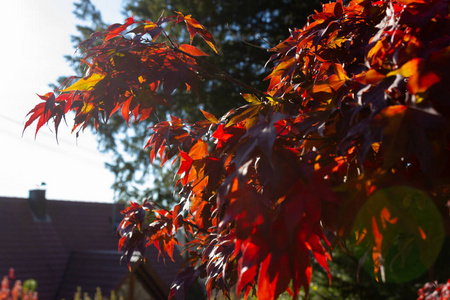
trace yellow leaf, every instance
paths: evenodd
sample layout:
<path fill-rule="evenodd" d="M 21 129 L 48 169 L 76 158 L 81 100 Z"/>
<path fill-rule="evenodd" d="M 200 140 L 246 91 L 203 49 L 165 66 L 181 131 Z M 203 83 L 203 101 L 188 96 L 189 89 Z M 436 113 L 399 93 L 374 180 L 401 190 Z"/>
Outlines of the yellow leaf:
<path fill-rule="evenodd" d="M 85 103 L 82 109 L 83 114 L 88 114 L 95 108 L 94 104 L 90 103 Z"/>
<path fill-rule="evenodd" d="M 399 69 L 392 71 L 387 74 L 388 77 L 393 76 L 399 74 L 403 76 L 404 77 L 410 77 L 419 71 L 420 66 L 424 63 L 423 62 L 420 58 L 415 58 L 411 60 L 402 65 Z"/>
<path fill-rule="evenodd" d="M 247 119 L 257 115 L 261 109 L 261 105 L 249 105 L 241 108 L 240 109 L 229 121 L 226 125 L 226 127 L 228 127 L 243 121 Z"/>
<path fill-rule="evenodd" d="M 246 101 L 252 104 L 256 105 L 260 105 L 261 103 L 261 102 L 255 95 L 251 94 L 241 94 Z"/>
<path fill-rule="evenodd" d="M 89 90 L 94 87 L 97 83 L 105 77 L 105 76 L 95 73 L 90 76 L 91 77 L 85 78 L 83 78 L 79 80 L 75 83 L 69 87 L 62 90 L 60 91 L 63 92 L 70 91 L 74 90 L 85 91 Z"/>
<path fill-rule="evenodd" d="M 382 50 L 383 44 L 384 43 L 380 40 L 378 41 L 377 41 L 375 45 L 370 49 L 367 56 L 369 57 L 367 58 L 372 58 L 381 48 Z"/>
<path fill-rule="evenodd" d="M 145 31 L 146 30 L 150 30 L 157 27 L 158 25 L 156 23 L 152 22 L 146 22 L 144 26 Z"/>
<path fill-rule="evenodd" d="M 212 114 L 201 109 L 200 109 L 206 119 L 212 123 L 215 124 L 219 123 L 219 122 L 216 117 Z"/>

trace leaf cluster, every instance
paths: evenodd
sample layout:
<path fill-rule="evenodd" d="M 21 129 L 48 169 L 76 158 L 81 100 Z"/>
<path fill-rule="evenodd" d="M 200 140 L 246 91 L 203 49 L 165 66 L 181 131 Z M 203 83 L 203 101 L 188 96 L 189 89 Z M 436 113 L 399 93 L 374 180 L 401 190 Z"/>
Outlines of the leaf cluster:
<path fill-rule="evenodd" d="M 127 0 L 124 9 L 129 15 L 133 14 L 138 19 L 157 20 L 162 11 L 175 11 L 190 12 L 215 37 L 219 51 L 222 55 L 214 55 L 207 58 L 209 63 L 228 73 L 230 77 L 243 81 L 254 88 L 263 91 L 266 87 L 263 80 L 266 69 L 264 65 L 267 59 L 267 49 L 286 37 L 287 29 L 302 26 L 306 21 L 307 16 L 316 9 L 320 9 L 320 4 L 317 0 L 275 2 L 271 0 L 253 0 L 244 2 L 235 0 Z M 107 126 L 100 126 L 96 132 L 100 149 L 114 158 L 106 165 L 115 175 L 114 189 L 118 199 L 125 201 L 129 199 L 139 202 L 151 194 L 158 198 L 159 203 L 175 204 L 172 195 L 172 186 L 165 181 L 160 181 L 159 178 L 170 178 L 175 175 L 170 168 L 149 168 L 148 151 L 142 151 L 148 136 L 147 127 L 159 121 L 151 116 L 146 123 L 135 123 L 127 125 L 123 118 L 112 116 Z M 173 106 L 167 110 L 160 108 L 159 115 L 165 120 L 170 114 L 195 121 L 203 118 L 200 108 L 216 115 L 222 115 L 232 108 L 241 106 L 244 102 L 240 94 L 242 89 L 219 78 L 210 80 L 199 81 L 198 96 L 194 97 L 188 93 L 177 89 L 171 97 Z M 171 32 L 180 42 L 189 40 L 189 34 L 184 26 L 172 28 Z M 207 44 L 195 43 L 198 48 L 208 52 Z M 84 35 L 81 39 L 86 39 L 90 35 Z M 217 77 L 221 76 L 219 71 Z"/>

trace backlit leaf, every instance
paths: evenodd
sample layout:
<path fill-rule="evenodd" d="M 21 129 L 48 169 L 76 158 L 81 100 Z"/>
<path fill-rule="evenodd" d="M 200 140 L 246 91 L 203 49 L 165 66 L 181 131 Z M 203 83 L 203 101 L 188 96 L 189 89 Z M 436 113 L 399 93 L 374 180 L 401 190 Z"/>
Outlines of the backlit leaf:
<path fill-rule="evenodd" d="M 188 44 L 183 44 L 179 46 L 179 48 L 180 50 L 194 56 L 208 56 L 208 54 L 207 54 L 196 47 Z"/>
<path fill-rule="evenodd" d="M 214 124 L 220 123 L 219 122 L 215 116 L 214 115 L 203 110 L 201 110 L 202 113 L 207 120 Z"/>
<path fill-rule="evenodd" d="M 251 94 L 242 94 L 243 98 L 248 102 L 251 104 L 258 105 L 262 104 L 261 103 L 261 102 L 255 95 Z"/>
<path fill-rule="evenodd" d="M 261 300 L 273 300 L 286 290 L 296 299 L 302 288 L 307 298 L 314 266 L 322 267 L 331 282 L 330 267 L 332 242 L 355 241 L 355 254 L 367 253 L 364 267 L 380 280 L 401 281 L 426 270 L 439 252 L 443 234 L 441 218 L 449 219 L 445 205 L 448 200 L 448 163 L 450 106 L 447 99 L 449 85 L 448 8 L 445 1 L 400 0 L 339 1 L 322 4 L 322 11 L 314 13 L 307 25 L 294 24 L 286 39 L 270 49 L 272 69 L 265 79 L 269 80 L 267 89 L 259 91 L 254 83 L 248 84 L 219 69 L 195 43 L 197 35 L 217 53 L 218 49 L 211 34 L 193 16 L 180 13 L 167 17 L 161 16 L 156 22 L 127 19 L 124 24 L 113 24 L 103 33 L 95 33 L 79 46 L 85 51 L 81 62 L 89 71 L 88 75 L 65 89 L 39 96 L 41 100 L 29 113 L 25 128 L 36 122 L 38 129 L 53 120 L 56 129 L 70 110 L 74 115 L 73 128 L 79 130 L 109 122 L 116 112 L 127 122 L 147 120 L 150 131 L 147 145 L 151 164 L 156 160 L 162 166 L 170 160 L 170 168 L 177 168 L 173 191 L 179 202 L 172 210 L 162 208 L 148 199 L 141 204 L 133 203 L 123 211 L 124 217 L 119 227 L 119 247 L 124 259 L 129 263 L 135 251 L 145 252 L 145 248 L 155 246 L 163 257 L 175 258 L 178 233 L 186 234 L 184 271 L 180 272 L 169 296 L 183 298 L 187 288 L 197 281 L 204 282 L 209 298 L 215 289 L 230 297 L 233 286 L 247 298 L 253 290 Z M 212 94 L 217 81 L 230 82 L 230 98 L 239 90 L 248 104 L 233 109 L 219 118 L 202 110 L 205 119 L 194 122 L 171 115 L 170 109 L 182 107 L 172 95 L 180 86 L 197 94 L 200 102 L 211 87 Z M 185 25 L 189 35 L 189 42 L 175 36 L 172 26 Z M 433 207 L 435 203 L 444 210 L 442 215 Z M 136 146 L 135 136 L 126 145 Z M 162 119 L 155 124 L 150 114 Z"/>
<path fill-rule="evenodd" d="M 416 58 L 409 61 L 404 64 L 398 69 L 390 72 L 386 75 L 387 77 L 392 76 L 399 74 L 403 76 L 404 77 L 410 77 L 418 72 L 420 67 L 423 63 L 424 62 L 420 58 Z"/>
<path fill-rule="evenodd" d="M 115 37 L 116 37 L 129 26 L 134 23 L 134 18 L 132 17 L 128 18 L 127 18 L 125 23 L 123 24 L 114 24 L 110 26 L 107 30 L 108 33 L 105 39 L 105 41 L 107 41 Z"/>
<path fill-rule="evenodd" d="M 355 76 L 355 81 L 357 81 L 364 84 L 376 84 L 382 81 L 386 76 L 380 73 L 373 69 L 369 69 L 368 71 L 361 73 Z"/>
<path fill-rule="evenodd" d="M 73 90 L 86 91 L 92 89 L 98 82 L 102 80 L 106 76 L 99 74 L 95 73 L 86 78 L 82 78 L 72 85 L 60 91 L 62 92 L 73 91 Z"/>
<path fill-rule="evenodd" d="M 233 117 L 230 119 L 226 125 L 226 127 L 228 127 L 240 122 L 248 119 L 256 115 L 257 115 L 260 110 L 261 106 L 259 105 L 248 105 L 243 107 L 235 113 Z"/>

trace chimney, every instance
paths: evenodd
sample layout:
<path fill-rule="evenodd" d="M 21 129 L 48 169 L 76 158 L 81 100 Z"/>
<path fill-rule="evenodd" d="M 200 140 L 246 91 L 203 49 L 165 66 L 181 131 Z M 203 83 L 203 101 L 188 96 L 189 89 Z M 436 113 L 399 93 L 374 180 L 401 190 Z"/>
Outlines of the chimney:
<path fill-rule="evenodd" d="M 35 221 L 50 221 L 50 220 L 47 214 L 46 205 L 45 190 L 43 189 L 37 189 L 33 190 L 29 190 L 29 197 L 28 201 Z"/>

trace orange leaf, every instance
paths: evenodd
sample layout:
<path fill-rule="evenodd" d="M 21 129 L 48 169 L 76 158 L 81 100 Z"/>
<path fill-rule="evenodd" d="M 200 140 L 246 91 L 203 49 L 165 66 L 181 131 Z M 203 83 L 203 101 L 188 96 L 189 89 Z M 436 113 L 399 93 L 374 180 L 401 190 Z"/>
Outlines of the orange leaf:
<path fill-rule="evenodd" d="M 393 105 L 387 107 L 380 112 L 380 115 L 385 118 L 391 118 L 397 115 L 404 114 L 407 108 L 407 106 L 401 105 Z"/>
<path fill-rule="evenodd" d="M 421 238 L 424 240 L 426 240 L 427 236 L 426 235 L 422 228 L 420 226 L 418 227 L 420 234 Z"/>
<path fill-rule="evenodd" d="M 209 56 L 208 54 L 202 51 L 196 47 L 188 44 L 183 44 L 179 46 L 179 50 L 180 50 L 194 56 Z"/>
<path fill-rule="evenodd" d="M 319 92 L 330 93 L 331 95 L 332 91 L 330 84 L 327 82 L 323 82 L 325 83 L 315 84 L 312 89 L 312 93 L 321 93 Z"/>
<path fill-rule="evenodd" d="M 427 91 L 431 86 L 441 81 L 437 74 L 433 72 L 428 72 L 428 73 L 421 75 L 423 74 L 415 74 L 409 78 L 408 85 L 407 85 L 409 92 L 413 93 L 414 94 L 423 93 Z"/>
<path fill-rule="evenodd" d="M 329 77 L 328 81 L 330 86 L 332 90 L 336 91 L 345 84 L 346 80 L 347 79 L 341 79 L 337 74 L 333 74 Z"/>
<path fill-rule="evenodd" d="M 339 80 L 344 81 L 348 79 L 347 73 L 346 72 L 341 64 L 332 64 L 334 71 L 337 76 Z"/>
<path fill-rule="evenodd" d="M 383 42 L 382 40 L 378 40 L 375 45 L 370 49 L 367 55 L 368 58 L 370 59 L 377 54 L 377 52 L 383 48 Z"/>
<path fill-rule="evenodd" d="M 372 256 L 374 264 L 374 273 L 376 276 L 376 281 L 378 281 L 378 273 L 380 273 L 383 282 L 385 282 L 385 277 L 383 259 L 382 252 L 383 234 L 379 231 L 377 223 L 375 217 L 373 216 L 371 220 L 372 222 L 372 229 L 375 242 L 375 244 L 373 248 Z"/>
<path fill-rule="evenodd" d="M 292 65 L 296 62 L 296 58 L 293 58 L 283 61 L 276 66 L 270 75 L 269 75 L 263 80 L 266 80 L 272 77 L 284 74 L 285 71 L 292 67 Z"/>
<path fill-rule="evenodd" d="M 362 73 L 355 76 L 354 80 L 363 84 L 367 84 L 365 85 L 372 84 L 376 84 L 382 81 L 386 76 L 380 73 L 373 69 L 369 69 L 368 71 Z"/>
<path fill-rule="evenodd" d="M 207 143 L 201 140 L 198 140 L 196 144 L 190 149 L 189 154 L 188 154 L 191 159 L 195 160 L 199 160 L 207 156 L 208 156 L 208 147 Z"/>
<path fill-rule="evenodd" d="M 407 5 L 413 3 L 427 3 L 423 0 L 397 0 L 401 3 Z"/>

